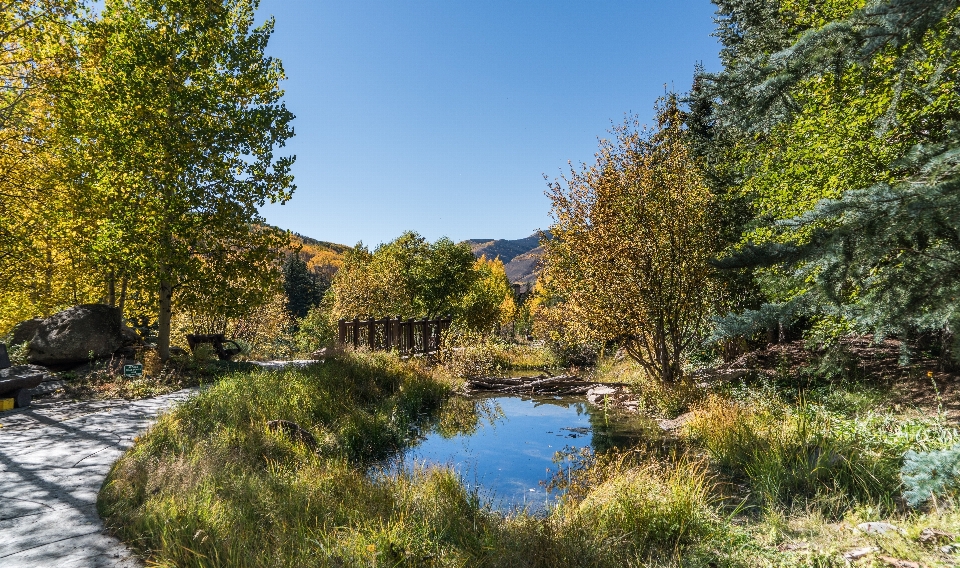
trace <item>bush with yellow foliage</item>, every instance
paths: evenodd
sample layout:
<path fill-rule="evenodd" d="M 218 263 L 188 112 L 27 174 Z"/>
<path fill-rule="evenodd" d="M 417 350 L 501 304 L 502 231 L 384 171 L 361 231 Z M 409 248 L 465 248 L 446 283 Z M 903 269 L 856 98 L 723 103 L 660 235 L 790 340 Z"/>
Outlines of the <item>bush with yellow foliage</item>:
<path fill-rule="evenodd" d="M 594 164 L 571 172 L 570 177 L 550 185 L 554 223 L 550 228 L 553 238 L 545 241 L 545 278 L 559 307 L 552 308 L 565 325 L 600 341 L 615 340 L 654 377 L 670 383 L 681 378 L 684 356 L 703 334 L 713 292 L 711 260 L 718 246 L 716 226 L 709 213 L 713 198 L 685 145 L 682 115 L 672 97 L 658 105 L 658 127 L 652 130 L 639 127 L 635 119 L 614 130 L 615 140 L 602 142 Z"/>

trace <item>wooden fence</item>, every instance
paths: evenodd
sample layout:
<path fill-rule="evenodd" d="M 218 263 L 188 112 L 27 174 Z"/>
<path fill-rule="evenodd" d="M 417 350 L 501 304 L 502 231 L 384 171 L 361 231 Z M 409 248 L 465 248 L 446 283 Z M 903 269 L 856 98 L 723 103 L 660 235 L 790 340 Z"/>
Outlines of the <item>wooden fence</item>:
<path fill-rule="evenodd" d="M 391 318 L 360 320 L 356 317 L 352 320 L 340 319 L 338 325 L 338 339 L 341 346 L 363 347 L 373 350 L 396 350 L 403 354 L 431 353 L 437 351 L 441 344 L 443 334 L 451 325 L 451 317 L 433 320 L 424 319 L 420 320 L 403 320 L 399 317 Z"/>

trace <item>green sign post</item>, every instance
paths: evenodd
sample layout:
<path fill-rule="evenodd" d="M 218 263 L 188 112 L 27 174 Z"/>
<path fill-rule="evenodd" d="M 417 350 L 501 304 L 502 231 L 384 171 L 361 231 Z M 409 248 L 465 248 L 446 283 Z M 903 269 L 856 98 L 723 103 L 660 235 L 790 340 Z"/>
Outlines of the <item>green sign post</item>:
<path fill-rule="evenodd" d="M 142 377 L 143 373 L 143 364 L 138 363 L 136 364 L 130 364 L 124 365 L 124 377 L 133 378 Z"/>

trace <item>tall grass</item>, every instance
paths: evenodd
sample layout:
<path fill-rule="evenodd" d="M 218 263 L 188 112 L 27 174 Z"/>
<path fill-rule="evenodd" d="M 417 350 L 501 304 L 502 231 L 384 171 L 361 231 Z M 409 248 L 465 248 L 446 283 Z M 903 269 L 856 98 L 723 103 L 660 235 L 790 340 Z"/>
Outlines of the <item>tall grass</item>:
<path fill-rule="evenodd" d="M 938 446 L 955 436 L 955 431 L 934 419 L 905 420 L 888 414 L 869 411 L 850 416 L 809 400 L 801 399 L 795 404 L 788 404 L 778 398 L 755 397 L 749 402 L 712 395 L 697 407 L 693 420 L 687 426 L 687 432 L 693 441 L 701 445 L 725 474 L 734 479 L 747 482 L 754 501 L 767 508 L 815 505 L 821 511 L 834 516 L 861 505 L 875 505 L 886 511 L 894 510 L 900 487 L 899 471 L 904 452 L 912 447 Z"/>
<path fill-rule="evenodd" d="M 352 353 L 300 370 L 232 375 L 160 419 L 113 468 L 101 492 L 98 507 L 112 529 L 155 564 L 163 566 L 597 566 L 642 565 L 653 559 L 664 565 L 676 564 L 692 550 L 707 549 L 724 531 L 710 497 L 712 483 L 701 466 L 628 463 L 606 471 L 602 482 L 544 516 L 520 513 L 505 516 L 489 509 L 448 469 L 430 468 L 410 472 L 370 474 L 369 466 L 403 445 L 409 433 L 422 427 L 450 391 L 450 385 L 389 355 Z M 317 444 L 311 447 L 267 427 L 268 420 L 293 421 L 311 433 Z M 470 412 L 453 412 L 454 420 L 438 419 L 443 430 L 471 428 Z"/>
<path fill-rule="evenodd" d="M 237 566 L 280 566 L 315 565 L 318 553 L 343 548 L 338 533 L 344 527 L 361 528 L 372 520 L 389 518 L 397 502 L 389 483 L 372 481 L 358 464 L 375 460 L 402 446 L 410 429 L 448 394 L 449 386 L 425 374 L 414 372 L 390 356 L 356 354 L 298 370 L 231 375 L 163 417 L 114 467 L 100 494 L 99 507 L 111 526 L 154 560 L 180 566 L 226 565 Z M 268 429 L 268 420 L 291 420 L 308 430 L 318 442 L 316 451 Z M 430 476 L 424 488 L 442 482 Z M 334 558 L 341 552 L 330 552 L 327 556 Z"/>
<path fill-rule="evenodd" d="M 505 342 L 493 337 L 484 336 L 474 333 L 462 332 L 448 338 L 446 348 L 441 351 L 439 358 L 442 365 L 447 372 L 456 377 L 471 378 L 497 376 L 513 371 L 545 371 L 557 368 L 561 362 L 547 346 L 534 343 L 517 343 Z"/>
<path fill-rule="evenodd" d="M 113 468 L 97 503 L 109 526 L 157 566 L 448 566 L 457 567 L 756 566 L 843 565 L 842 546 L 874 545 L 928 559 L 936 550 L 924 544 L 873 542 L 847 533 L 840 539 L 826 525 L 841 517 L 853 523 L 894 515 L 902 454 L 908 449 L 936 449 L 957 442 L 957 431 L 938 418 L 906 418 L 878 409 L 876 395 L 813 390 L 801 398 L 768 384 L 710 394 L 692 403 L 693 418 L 671 445 L 596 455 L 586 452 L 552 484 L 564 493 L 558 506 L 542 514 L 498 513 L 485 504 L 447 468 L 425 468 L 407 473 L 373 468 L 428 426 L 446 436 L 471 432 L 489 412 L 467 400 L 447 398 L 456 385 L 434 369 L 387 354 L 347 353 L 307 368 L 279 372 L 234 373 L 160 419 Z M 305 443 L 268 427 L 269 420 L 293 421 L 309 432 L 315 443 Z M 917 534 L 927 522 L 957 524 L 955 513 L 897 520 Z M 778 545 L 793 539 L 823 540 L 803 558 Z M 795 529 L 799 516 L 807 525 Z"/>

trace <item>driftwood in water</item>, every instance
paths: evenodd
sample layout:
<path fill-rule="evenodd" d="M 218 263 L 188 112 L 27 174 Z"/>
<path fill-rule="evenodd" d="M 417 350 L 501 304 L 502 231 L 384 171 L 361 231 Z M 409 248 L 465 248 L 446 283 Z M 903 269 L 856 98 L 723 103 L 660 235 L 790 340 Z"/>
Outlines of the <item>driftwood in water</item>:
<path fill-rule="evenodd" d="M 502 378 L 498 377 L 490 377 L 467 380 L 466 385 L 469 390 L 494 393 L 538 395 L 587 395 L 589 391 L 601 384 L 581 379 L 575 376 L 561 375 L 552 377 L 547 376 Z M 620 383 L 605 383 L 606 386 L 622 387 L 626 385 Z"/>

